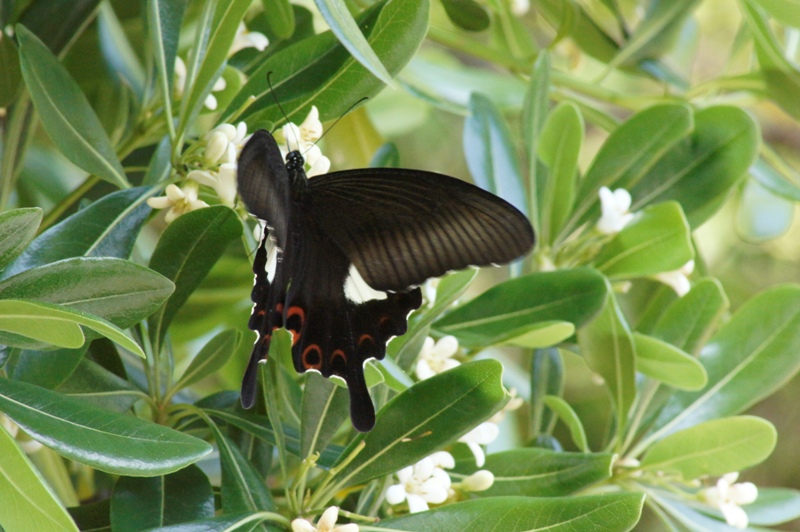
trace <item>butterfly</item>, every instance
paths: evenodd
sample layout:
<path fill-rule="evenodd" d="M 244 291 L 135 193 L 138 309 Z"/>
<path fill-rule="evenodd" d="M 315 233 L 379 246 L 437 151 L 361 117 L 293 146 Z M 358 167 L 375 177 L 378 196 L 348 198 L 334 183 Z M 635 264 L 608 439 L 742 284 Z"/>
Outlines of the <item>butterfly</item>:
<path fill-rule="evenodd" d="M 269 132 L 261 129 L 253 134 L 240 153 L 237 176 L 239 193 L 249 212 L 267 223 L 269 234 L 265 231 L 254 257 L 255 282 L 251 295 L 254 304 L 248 327 L 258 334 L 243 380 L 240 400 L 246 409 L 254 405 L 258 363 L 267 358 L 272 332 L 282 326 L 292 334 L 292 361 L 297 372 L 316 370 L 326 377 L 337 375 L 346 381 L 350 398 L 350 415 L 353 426 L 362 433 L 373 429 L 376 413 L 364 378 L 364 362 L 369 358 L 384 359 L 387 341 L 408 331 L 407 316 L 423 303 L 419 285 L 427 279 L 470 266 L 505 263 L 525 254 L 534 246 L 534 232 L 527 218 L 509 203 L 480 188 L 449 176 L 418 170 L 394 168 L 368 168 L 329 173 L 309 179 L 305 174 L 303 156 L 297 151 L 290 152 L 284 161 L 277 143 Z M 353 265 L 367 284 L 375 290 L 386 292 L 386 298 L 357 303 L 347 298 L 344 288 Z M 276 266 L 272 280 L 267 277 L 267 238 L 273 238 L 277 249 Z"/>

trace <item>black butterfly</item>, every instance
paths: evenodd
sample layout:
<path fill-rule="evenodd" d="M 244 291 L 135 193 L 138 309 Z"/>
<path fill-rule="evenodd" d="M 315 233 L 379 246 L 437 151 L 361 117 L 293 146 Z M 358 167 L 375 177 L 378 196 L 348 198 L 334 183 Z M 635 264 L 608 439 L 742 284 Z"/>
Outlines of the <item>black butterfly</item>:
<path fill-rule="evenodd" d="M 303 168 L 305 160 L 297 150 L 287 154 L 285 163 L 271 133 L 261 130 L 254 133 L 241 152 L 238 165 L 238 190 L 250 213 L 267 222 L 278 249 L 276 271 L 271 282 L 267 277 L 266 233 L 256 252 L 253 268 L 256 278 L 252 294 L 254 306 L 248 327 L 259 333 L 242 384 L 241 400 L 244 407 L 251 408 L 255 399 L 257 363 L 267 357 L 272 331 L 283 326 L 292 333 L 292 358 L 297 372 L 313 369 L 328 377 L 335 374 L 345 379 L 349 388 L 351 421 L 356 429 L 365 433 L 375 425 L 375 411 L 364 379 L 364 362 L 370 358 L 383 359 L 389 338 L 406 333 L 408 313 L 421 305 L 420 282 L 471 265 L 484 265 L 508 262 L 530 251 L 534 241 L 533 229 L 525 216 L 507 202 L 471 184 L 443 175 L 411 169 L 375 168 L 335 172 L 308 179 Z M 352 263 L 370 287 L 387 293 L 386 299 L 355 303 L 346 297 L 344 287 Z"/>

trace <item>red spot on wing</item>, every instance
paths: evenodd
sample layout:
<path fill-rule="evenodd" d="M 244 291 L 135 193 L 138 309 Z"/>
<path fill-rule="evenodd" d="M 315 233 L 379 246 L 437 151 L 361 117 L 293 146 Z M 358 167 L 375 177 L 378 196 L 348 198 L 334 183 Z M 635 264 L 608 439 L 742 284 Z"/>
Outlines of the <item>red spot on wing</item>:
<path fill-rule="evenodd" d="M 322 365 L 322 352 L 320 347 L 316 344 L 309 344 L 302 353 L 302 363 L 306 370 L 311 369 L 319 370 Z"/>
<path fill-rule="evenodd" d="M 301 307 L 297 306 L 291 306 L 288 310 L 286 316 L 287 320 L 293 316 L 299 316 L 302 325 L 305 321 L 305 312 Z"/>

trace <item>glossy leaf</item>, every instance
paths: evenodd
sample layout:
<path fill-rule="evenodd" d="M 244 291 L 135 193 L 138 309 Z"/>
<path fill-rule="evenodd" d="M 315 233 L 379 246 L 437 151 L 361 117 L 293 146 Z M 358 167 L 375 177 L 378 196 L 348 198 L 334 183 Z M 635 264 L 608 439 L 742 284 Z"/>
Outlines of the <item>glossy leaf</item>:
<path fill-rule="evenodd" d="M 378 411 L 375 428 L 371 432 L 357 436 L 343 452 L 340 462 L 363 443 L 364 447 L 340 472 L 337 481 L 342 486 L 359 484 L 371 479 L 391 473 L 418 461 L 447 444 L 454 441 L 499 410 L 505 397 L 501 382 L 502 365 L 493 360 L 482 360 L 467 363 L 418 383 L 393 399 Z"/>
<path fill-rule="evenodd" d="M 697 390 L 702 388 L 706 385 L 708 378 L 705 369 L 699 361 L 673 345 L 653 337 L 634 332 L 633 337 L 636 346 L 637 364 L 637 370 L 650 377 L 675 388 L 687 390 Z"/>
<path fill-rule="evenodd" d="M 491 20 L 487 11 L 482 5 L 472 0 L 442 0 L 442 4 L 449 19 L 457 26 L 464 30 L 477 32 L 482 31 L 488 28 Z"/>
<path fill-rule="evenodd" d="M 159 347 L 162 343 L 168 327 L 175 315 L 218 260 L 227 246 L 241 235 L 242 225 L 235 213 L 225 206 L 213 206 L 184 214 L 171 223 L 161 236 L 150 260 L 150 268 L 175 283 L 175 291 L 157 313 L 149 319 L 150 333 L 153 344 Z"/>
<path fill-rule="evenodd" d="M 546 349 L 535 349 L 531 360 L 530 383 L 530 400 L 531 416 L 534 435 L 550 432 L 555 422 L 554 412 L 546 406 L 545 399 L 548 395 L 559 396 L 563 393 L 564 383 L 564 372 L 563 361 L 557 348 L 551 347 Z"/>
<path fill-rule="evenodd" d="M 181 104 L 181 126 L 185 128 L 192 123 L 200 111 L 206 98 L 211 92 L 213 87 L 225 65 L 226 59 L 241 21 L 250 4 L 250 0 L 232 0 L 225 2 L 217 3 L 213 18 L 203 30 L 208 32 L 205 49 L 198 52 L 194 60 L 199 62 L 195 65 L 189 65 L 189 71 L 197 73 L 191 83 L 191 88 L 187 87 L 186 101 Z"/>
<path fill-rule="evenodd" d="M 16 25 L 16 33 L 20 46 L 21 69 L 32 100 L 42 119 L 41 123 L 61 152 L 77 166 L 120 188 L 127 188 L 129 184 L 109 138 L 85 96 L 65 68 L 40 40 L 24 26 Z"/>
<path fill-rule="evenodd" d="M 349 418 L 349 402 L 347 389 L 339 386 L 327 379 L 316 373 L 310 372 L 307 374 L 301 409 L 301 457 L 306 457 L 315 452 L 322 452 L 341 426 Z"/>
<path fill-rule="evenodd" d="M 101 317 L 124 329 L 133 325 L 156 310 L 174 289 L 172 283 L 159 274 L 143 266 L 122 259 L 81 257 L 66 260 L 25 271 L 1 282 L 0 289 L 4 299 L 25 299 L 55 304 Z"/>
<path fill-rule="evenodd" d="M 567 402 L 558 396 L 547 396 L 544 400 L 545 404 L 556 413 L 569 429 L 573 442 L 579 450 L 586 453 L 590 452 L 586 435 L 585 430 L 577 414 Z"/>
<path fill-rule="evenodd" d="M 14 379 L 50 389 L 54 389 L 68 379 L 80 364 L 89 346 L 87 342 L 81 347 L 76 349 L 34 350 L 20 349 L 5 367 L 7 374 Z"/>
<path fill-rule="evenodd" d="M 377 78 L 387 85 L 392 85 L 392 76 L 385 68 L 380 59 L 372 49 L 350 13 L 344 0 L 314 0 L 320 13 L 337 38 L 357 61 L 366 68 Z"/>
<path fill-rule="evenodd" d="M 178 390 L 189 386 L 220 370 L 235 352 L 242 338 L 241 331 L 229 329 L 221 332 L 208 341 L 192 360 L 179 380 L 174 384 L 174 389 Z"/>
<path fill-rule="evenodd" d="M 575 331 L 575 326 L 569 322 L 552 320 L 554 321 L 539 322 L 510 333 L 508 338 L 502 341 L 502 345 L 513 345 L 521 347 L 534 348 L 540 348 L 553 346 L 571 337 Z"/>
<path fill-rule="evenodd" d="M 603 144 L 581 182 L 574 211 L 569 223 L 561 234 L 563 238 L 573 229 L 586 221 L 599 219 L 600 213 L 598 192 L 602 185 L 612 189 L 624 188 L 629 190 L 642 180 L 651 170 L 656 163 L 690 132 L 693 125 L 692 109 L 683 104 L 660 104 L 639 112 L 620 125 Z"/>
<path fill-rule="evenodd" d="M 653 444 L 641 462 L 642 468 L 669 473 L 679 473 L 686 481 L 705 476 L 714 476 L 742 470 L 762 462 L 773 452 L 777 439 L 777 433 L 774 426 L 766 420 L 751 416 L 739 416 L 708 421 L 671 434 Z"/>
<path fill-rule="evenodd" d="M 185 467 L 211 452 L 211 446 L 203 441 L 168 428 L 127 415 L 119 415 L 90 405 L 78 399 L 74 399 L 42 388 L 7 379 L 0 379 L 0 408 L 29 434 L 63 456 L 109 473 L 133 476 L 149 476 L 168 473 Z"/>
<path fill-rule="evenodd" d="M 147 13 L 147 27 L 155 61 L 155 66 L 159 74 L 159 79 L 162 89 L 166 88 L 167 92 L 164 98 L 171 98 L 174 74 L 174 67 L 177 55 L 180 33 L 180 29 L 184 11 L 187 4 L 186 0 L 148 0 L 146 5 Z"/>
<path fill-rule="evenodd" d="M 522 113 L 522 130 L 528 163 L 528 180 L 530 217 L 536 234 L 540 234 L 540 206 L 541 200 L 538 190 L 544 177 L 539 174 L 539 167 L 536 163 L 539 151 L 540 136 L 549 112 L 549 97 L 551 70 L 550 54 L 544 49 L 538 55 L 534 64 L 530 79 L 530 83 L 524 99 Z"/>
<path fill-rule="evenodd" d="M 78 531 L 77 527 L 37 468 L 33 465 L 19 446 L 6 430 L 0 427 L 0 454 L 3 458 L 0 462 L 0 521 L 5 530 Z"/>
<path fill-rule="evenodd" d="M 248 81 L 222 114 L 221 121 L 226 121 L 253 95 L 256 99 L 241 116 L 250 127 L 272 123 L 281 123 L 285 120 L 301 123 L 312 104 L 319 108 L 321 121 L 338 118 L 351 108 L 359 98 L 375 96 L 385 85 L 367 71 L 336 39 L 330 31 L 305 39 L 273 55 L 251 74 Z M 375 4 L 356 18 L 369 44 L 389 73 L 394 76 L 402 69 L 415 53 L 426 33 L 429 7 L 427 0 L 404 0 Z M 273 72 L 271 78 L 274 94 L 266 79 L 268 72 Z M 285 111 L 285 116 L 275 103 L 276 97 Z"/>
<path fill-rule="evenodd" d="M 266 512 L 244 512 L 242 513 L 232 513 L 219 517 L 199 521 L 195 521 L 164 527 L 157 528 L 159 532 L 251 532 L 257 529 L 262 522 L 274 520 L 274 514 L 270 514 Z"/>
<path fill-rule="evenodd" d="M 11 38 L 0 38 L 0 107 L 8 107 L 12 104 L 19 94 L 22 77 L 20 68 L 18 51 L 16 46 Z"/>
<path fill-rule="evenodd" d="M 702 349 L 699 358 L 708 373 L 708 385 L 698 392 L 677 392 L 668 401 L 657 422 L 658 429 L 652 437 L 660 437 L 705 421 L 740 413 L 761 399 L 770 395 L 793 377 L 800 367 L 800 287 L 794 285 L 784 285 L 765 290 L 745 303 Z"/>
<path fill-rule="evenodd" d="M 522 212 L 527 212 L 525 195 L 522 183 L 520 164 L 514 148 L 510 129 L 497 108 L 487 97 L 479 93 L 473 93 L 469 102 L 470 114 L 464 124 L 463 146 L 467 164 L 475 184 L 506 200 Z"/>
<path fill-rule="evenodd" d="M 630 329 L 609 286 L 605 304 L 602 310 L 589 324 L 578 331 L 578 342 L 583 357 L 589 367 L 603 378 L 611 394 L 619 420 L 624 420 L 635 398 L 635 348 Z M 622 430 L 621 426 L 616 430 Z"/>
<path fill-rule="evenodd" d="M 434 324 L 434 328 L 446 334 L 453 334 L 464 346 L 480 346 L 495 343 L 518 336 L 525 329 L 538 322 L 558 320 L 570 322 L 578 328 L 587 322 L 604 304 L 607 289 L 604 277 L 595 270 L 587 268 L 552 272 L 536 273 L 510 280 L 493 287 L 471 301 L 449 313 Z"/>
<path fill-rule="evenodd" d="M 43 1 L 29 3 L 18 21 L 41 39 L 54 54 L 61 55 L 81 34 L 95 14 L 100 0 L 76 0 L 65 3 L 54 3 Z"/>
<path fill-rule="evenodd" d="M 584 136 L 584 125 L 582 116 L 575 103 L 567 102 L 559 105 L 548 115 L 540 135 L 538 147 L 539 158 L 548 171 L 542 194 L 539 200 L 541 239 L 544 242 L 552 244 L 572 210 L 578 172 L 578 159 Z"/>
<path fill-rule="evenodd" d="M 253 466 L 244 456 L 239 448 L 217 429 L 214 430 L 220 455 L 220 463 L 222 471 L 221 496 L 223 509 L 227 512 L 256 511 L 265 509 L 270 510 L 275 508 L 274 503 L 264 484 L 263 480 Z"/>
<path fill-rule="evenodd" d="M 689 226 L 679 204 L 674 201 L 650 206 L 644 209 L 609 242 L 605 244 L 595 260 L 596 268 L 612 279 L 638 277 L 677 270 L 694 258 L 694 253 Z"/>
<path fill-rule="evenodd" d="M 155 189 L 141 187 L 114 192 L 93 203 L 43 232 L 28 247 L 9 267 L 3 275 L 7 277 L 25 270 L 64 259 L 80 256 L 98 256 L 128 258 L 141 228 L 151 211 L 145 201 L 156 193 Z"/>
<path fill-rule="evenodd" d="M 546 530 L 550 532 L 572 532 L 578 530 L 591 530 L 595 532 L 618 532 L 632 529 L 639 519 L 644 498 L 644 494 L 626 493 L 600 495 L 550 498 L 504 497 L 480 499 L 445 505 L 434 510 L 383 520 L 372 526 L 397 530 L 435 530 L 439 532 L 460 532 L 466 530 L 502 530 L 506 532 L 519 532 L 535 530 Z"/>
<path fill-rule="evenodd" d="M 750 524 L 764 526 L 771 526 L 776 525 L 800 518 L 800 491 L 795 489 L 760 487 L 758 491 L 758 498 L 752 503 L 748 505 L 746 509 Z"/>
<path fill-rule="evenodd" d="M 287 0 L 263 0 L 265 12 L 270 14 L 265 19 L 270 29 L 275 35 L 281 39 L 289 39 L 294 34 L 296 26 L 295 16 L 291 3 Z"/>
<path fill-rule="evenodd" d="M 695 282 L 690 291 L 682 297 L 669 304 L 653 329 L 652 335 L 673 345 L 692 355 L 696 355 L 701 346 L 711 337 L 722 317 L 728 311 L 729 305 L 727 297 L 719 281 L 713 278 L 706 278 Z"/>
<path fill-rule="evenodd" d="M 79 361 L 77 367 L 70 374 L 64 375 L 64 380 L 57 390 L 61 394 L 77 398 L 85 402 L 103 409 L 119 413 L 123 413 L 129 410 L 134 402 L 143 398 L 144 393 L 133 385 L 91 360 L 84 358 Z"/>
<path fill-rule="evenodd" d="M 674 200 L 680 203 L 691 227 L 697 227 L 719 208 L 720 201 L 725 198 L 732 187 L 739 182 L 756 158 L 760 137 L 758 125 L 749 114 L 740 108 L 728 106 L 714 106 L 695 112 L 695 130 L 670 153 L 665 155 L 630 191 L 633 198 L 632 212 L 648 204 Z"/>
<path fill-rule="evenodd" d="M 8 264 L 24 251 L 35 235 L 42 218 L 42 210 L 38 208 L 28 208 L 10 210 L 0 214 L 0 270 L 4 270 Z"/>
<path fill-rule="evenodd" d="M 111 499 L 111 525 L 113 530 L 123 532 L 136 532 L 147 529 L 214 517 L 214 501 L 211 484 L 205 474 L 195 464 L 168 475 L 145 478 L 137 477 L 120 477 L 115 484 Z"/>
<path fill-rule="evenodd" d="M 27 301 L 2 299 L 0 303 L 0 329 L 31 337 L 60 347 L 75 348 L 82 346 L 85 339 L 79 325 L 86 327 L 106 337 L 132 352 L 144 358 L 144 354 L 140 347 L 120 329 L 107 321 L 87 313 L 47 304 Z M 50 341 L 63 338 L 62 342 Z M 21 333 L 20 328 L 26 331 Z"/>

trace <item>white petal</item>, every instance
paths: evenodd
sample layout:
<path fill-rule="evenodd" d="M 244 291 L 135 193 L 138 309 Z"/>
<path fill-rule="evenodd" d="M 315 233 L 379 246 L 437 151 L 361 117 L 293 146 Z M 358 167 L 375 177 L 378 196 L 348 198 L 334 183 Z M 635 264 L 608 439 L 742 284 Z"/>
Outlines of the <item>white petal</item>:
<path fill-rule="evenodd" d="M 354 523 L 349 523 L 347 524 L 343 524 L 333 528 L 331 532 L 359 532 L 359 526 Z"/>
<path fill-rule="evenodd" d="M 421 497 L 419 495 L 409 494 L 407 498 L 410 513 L 416 513 L 429 510 L 427 502 Z"/>
<path fill-rule="evenodd" d="M 491 443 L 499 437 L 499 426 L 490 422 L 483 422 L 459 439 L 459 441 L 466 442 L 472 442 L 484 445 Z"/>
<path fill-rule="evenodd" d="M 664 284 L 672 288 L 679 297 L 683 296 L 691 290 L 691 284 L 688 278 L 678 270 L 674 271 L 660 273 L 655 275 L 654 278 Z"/>
<path fill-rule="evenodd" d="M 726 503 L 719 507 L 728 525 L 740 529 L 745 529 L 748 525 L 748 517 L 745 511 L 738 506 L 732 503 Z"/>
<path fill-rule="evenodd" d="M 465 490 L 475 492 L 484 491 L 492 486 L 494 481 L 494 474 L 487 470 L 480 470 L 465 478 L 462 482 L 462 486 Z"/>
<path fill-rule="evenodd" d="M 250 32 L 245 36 L 247 44 L 248 42 L 250 47 L 255 47 L 258 51 L 262 51 L 268 46 L 269 42 L 268 38 L 263 34 L 259 32 Z"/>
<path fill-rule="evenodd" d="M 297 518 L 292 521 L 291 526 L 293 532 L 316 532 L 317 528 L 313 526 L 310 522 L 306 520 L 301 518 Z"/>
<path fill-rule="evenodd" d="M 431 367 L 427 361 L 421 358 L 417 363 L 415 373 L 417 377 L 420 381 L 427 379 L 436 375 L 437 374 Z"/>
<path fill-rule="evenodd" d="M 300 133 L 299 129 L 295 124 L 290 122 L 282 127 L 282 132 L 285 140 L 288 147 L 289 151 L 299 151 L 300 149 L 299 142 L 300 144 Z"/>
<path fill-rule="evenodd" d="M 156 209 L 163 209 L 169 207 L 174 203 L 167 197 L 155 197 L 153 198 L 148 198 L 147 203 L 151 208 Z"/>
<path fill-rule="evenodd" d="M 485 463 L 485 454 L 481 446 L 476 443 L 472 442 L 466 442 L 468 446 L 472 452 L 474 456 L 478 467 L 482 467 Z"/>
<path fill-rule="evenodd" d="M 440 504 L 447 500 L 448 492 L 446 487 L 442 485 L 442 483 L 435 479 L 429 479 L 420 486 L 419 494 L 426 503 Z M 414 495 L 409 495 L 409 504 L 411 497 Z"/>
<path fill-rule="evenodd" d="M 429 357 L 432 353 L 435 346 L 435 340 L 429 336 L 425 338 L 425 339 L 419 355 L 420 358 L 425 358 Z"/>
<path fill-rule="evenodd" d="M 234 204 L 237 192 L 237 173 L 238 165 L 230 163 L 221 164 L 218 174 L 218 183 L 215 189 L 222 203 L 230 207 Z"/>
<path fill-rule="evenodd" d="M 231 138 L 231 142 L 238 144 L 243 144 L 244 140 L 247 135 L 247 124 L 244 122 L 239 122 L 236 126 L 236 130 L 235 137 Z"/>
<path fill-rule="evenodd" d="M 453 356 L 457 351 L 459 346 L 458 341 L 454 336 L 449 335 L 443 337 L 437 341 L 435 346 L 433 349 L 433 354 L 438 357 L 449 358 Z"/>
<path fill-rule="evenodd" d="M 218 179 L 215 175 L 208 171 L 204 170 L 193 170 L 187 175 L 187 179 L 190 179 L 202 185 L 212 187 L 216 187 L 218 184 Z"/>
<path fill-rule="evenodd" d="M 428 456 L 416 463 L 413 467 L 414 472 L 414 476 L 417 480 L 421 481 L 425 480 L 429 478 L 433 472 L 435 466 L 432 460 Z"/>
<path fill-rule="evenodd" d="M 224 123 L 219 125 L 212 129 L 209 133 L 209 138 L 216 133 L 223 133 L 227 142 L 232 142 L 237 132 L 237 128 L 231 124 Z"/>
<path fill-rule="evenodd" d="M 164 220 L 168 224 L 175 220 L 179 216 L 183 213 L 183 210 L 172 207 L 166 212 Z"/>
<path fill-rule="evenodd" d="M 744 505 L 754 503 L 758 497 L 758 489 L 755 484 L 748 482 L 743 483 L 737 483 L 732 486 L 730 492 L 730 499 L 735 503 L 739 505 Z"/>
<path fill-rule="evenodd" d="M 216 110 L 218 104 L 216 98 L 211 94 L 209 94 L 204 101 L 204 106 L 211 111 Z"/>
<path fill-rule="evenodd" d="M 405 483 L 412 478 L 414 471 L 413 466 L 408 466 L 395 473 L 401 483 Z"/>
<path fill-rule="evenodd" d="M 444 488 L 448 491 L 452 483 L 452 482 L 448 474 L 442 469 L 437 467 L 433 472 L 431 479 L 437 482 Z"/>
<path fill-rule="evenodd" d="M 401 503 L 406 500 L 407 495 L 404 484 L 397 484 L 391 486 L 387 489 L 385 498 L 386 502 L 392 505 L 396 505 Z"/>
<path fill-rule="evenodd" d="M 632 203 L 632 199 L 630 194 L 627 190 L 619 188 L 621 189 L 617 189 L 613 192 L 613 196 L 616 209 L 618 212 L 623 213 L 628 212 Z"/>
<path fill-rule="evenodd" d="M 338 517 L 339 508 L 336 506 L 331 506 L 325 510 L 320 518 L 317 523 L 317 528 L 321 531 L 327 531 L 332 529 L 336 524 Z"/>
<path fill-rule="evenodd" d="M 299 128 L 302 139 L 309 143 L 315 143 L 321 136 L 324 128 L 319 120 L 319 113 L 317 107 L 313 105 L 307 116 Z"/>
<path fill-rule="evenodd" d="M 330 160 L 326 156 L 322 156 L 318 158 L 308 171 L 307 176 L 309 178 L 327 173 L 329 171 L 331 164 Z"/>
<path fill-rule="evenodd" d="M 429 457 L 435 466 L 440 468 L 447 469 L 451 469 L 455 467 L 455 461 L 453 457 L 449 452 L 443 451 L 438 451 L 429 456 Z"/>
<path fill-rule="evenodd" d="M 511 0 L 511 11 L 514 15 L 519 17 L 527 14 L 530 8 L 530 0 Z"/>

